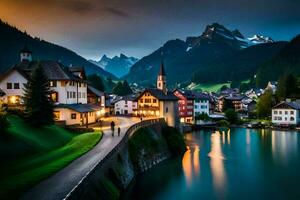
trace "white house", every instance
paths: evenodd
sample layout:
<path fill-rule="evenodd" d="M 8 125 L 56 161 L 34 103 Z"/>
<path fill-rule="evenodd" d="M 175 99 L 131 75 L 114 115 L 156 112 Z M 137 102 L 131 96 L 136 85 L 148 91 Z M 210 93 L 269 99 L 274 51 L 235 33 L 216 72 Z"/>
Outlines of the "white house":
<path fill-rule="evenodd" d="M 285 101 L 278 104 L 272 108 L 272 123 L 278 125 L 298 125 L 300 121 L 300 104 L 296 102 Z"/>
<path fill-rule="evenodd" d="M 209 115 L 211 114 L 210 109 L 210 98 L 208 94 L 202 93 L 194 93 L 194 116 L 200 115 L 202 113 L 207 113 L 205 114 Z"/>
<path fill-rule="evenodd" d="M 21 51 L 20 57 L 22 61 L 11 68 L 0 77 L 0 86 L 5 94 L 3 101 L 9 106 L 22 106 L 23 103 L 22 98 L 24 95 L 24 86 L 28 81 L 33 70 L 39 66 L 43 68 L 44 72 L 48 79 L 51 92 L 50 98 L 51 98 L 55 105 L 55 109 L 54 113 L 56 121 L 62 121 L 68 125 L 88 123 L 94 123 L 99 115 L 100 105 L 96 104 L 87 104 L 87 83 L 84 69 L 81 67 L 77 67 L 65 68 L 61 63 L 54 61 L 32 61 L 31 52 L 26 48 Z"/>
<path fill-rule="evenodd" d="M 130 95 L 122 97 L 114 102 L 114 109 L 115 115 L 129 115 L 134 113 L 134 109 L 135 111 L 137 108 L 137 101 L 135 101 L 135 97 Z"/>
<path fill-rule="evenodd" d="M 278 82 L 274 81 L 269 81 L 265 89 L 266 90 L 270 90 L 274 93 L 273 94 L 276 92 L 277 88 Z"/>

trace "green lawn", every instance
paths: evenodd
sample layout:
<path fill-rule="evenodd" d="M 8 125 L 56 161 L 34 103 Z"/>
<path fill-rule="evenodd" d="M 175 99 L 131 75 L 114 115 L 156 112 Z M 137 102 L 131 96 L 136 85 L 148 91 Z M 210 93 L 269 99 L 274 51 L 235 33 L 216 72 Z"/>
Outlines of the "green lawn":
<path fill-rule="evenodd" d="M 9 129 L 10 138 L 0 142 L 1 163 L 0 188 L 0 199 L 13 199 L 18 197 L 25 190 L 42 180 L 53 174 L 67 165 L 73 160 L 85 153 L 98 143 L 102 136 L 103 133 L 95 132 L 80 134 L 74 134 L 60 127 L 54 125 L 44 128 L 33 128 L 29 126 L 21 119 L 15 116 L 10 116 L 9 119 L 11 126 Z"/>
<path fill-rule="evenodd" d="M 193 83 L 188 86 L 188 89 L 194 90 L 198 90 L 210 92 L 218 92 L 221 88 L 223 85 L 227 85 L 225 86 L 230 87 L 230 83 L 226 83 L 210 84 L 195 84 Z"/>

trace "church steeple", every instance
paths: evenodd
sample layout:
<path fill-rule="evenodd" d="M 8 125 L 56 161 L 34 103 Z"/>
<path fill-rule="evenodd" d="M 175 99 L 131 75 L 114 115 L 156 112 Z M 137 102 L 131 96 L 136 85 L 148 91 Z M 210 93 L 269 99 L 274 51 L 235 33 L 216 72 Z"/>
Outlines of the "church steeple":
<path fill-rule="evenodd" d="M 166 94 L 167 93 L 166 82 L 166 76 L 164 66 L 164 64 L 162 60 L 161 63 L 159 73 L 157 79 L 157 88 L 161 90 Z"/>

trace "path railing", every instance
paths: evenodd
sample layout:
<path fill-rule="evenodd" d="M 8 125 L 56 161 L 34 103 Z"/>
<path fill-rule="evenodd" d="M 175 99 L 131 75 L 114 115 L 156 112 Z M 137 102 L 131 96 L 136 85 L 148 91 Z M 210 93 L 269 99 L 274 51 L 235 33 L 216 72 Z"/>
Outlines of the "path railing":
<path fill-rule="evenodd" d="M 123 147 L 139 128 L 141 128 L 156 124 L 165 123 L 165 122 L 164 118 L 157 118 L 153 119 L 147 119 L 135 124 L 131 125 L 126 131 L 124 136 L 118 144 L 101 160 L 95 164 L 95 165 L 79 182 L 67 195 L 64 199 L 64 200 L 69 199 L 77 199 L 76 196 L 80 196 L 76 194 L 80 194 L 81 188 L 80 186 L 88 182 L 89 178 L 93 176 L 93 175 L 111 156 L 113 156 L 116 151 Z"/>

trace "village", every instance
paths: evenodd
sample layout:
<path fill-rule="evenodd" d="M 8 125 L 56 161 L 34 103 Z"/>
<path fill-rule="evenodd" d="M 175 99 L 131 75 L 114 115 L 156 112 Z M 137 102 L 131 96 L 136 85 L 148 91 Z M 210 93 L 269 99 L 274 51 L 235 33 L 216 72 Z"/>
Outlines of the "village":
<path fill-rule="evenodd" d="M 24 110 L 23 106 L 24 86 L 28 81 L 33 70 L 40 64 L 48 79 L 51 90 L 50 98 L 54 104 L 54 119 L 56 124 L 67 126 L 83 126 L 87 127 L 91 124 L 99 122 L 102 118 L 110 116 L 133 116 L 138 117 L 142 120 L 148 118 L 164 118 L 168 125 L 178 127 L 182 124 L 197 126 L 217 126 L 219 121 L 227 120 L 226 110 L 231 109 L 236 113 L 239 119 L 243 119 L 248 128 L 257 125 L 257 123 L 250 123 L 252 118 L 256 118 L 254 114 L 257 107 L 257 102 L 261 96 L 267 91 L 274 93 L 276 92 L 278 83 L 270 80 L 265 88 L 252 88 L 244 93 L 240 93 L 238 88 L 226 88 L 218 93 L 193 91 L 182 88 L 175 88 L 170 91 L 167 87 L 167 76 L 163 61 L 161 63 L 157 78 L 156 88 L 148 88 L 133 90 L 133 94 L 121 96 L 111 93 L 106 93 L 95 88 L 88 82 L 84 68 L 81 66 L 76 66 L 66 67 L 57 61 L 39 61 L 33 60 L 33 56 L 31 51 L 26 45 L 20 52 L 20 62 L 11 68 L 0 77 L 0 94 L 1 106 L 11 109 L 15 109 Z M 272 111 L 269 115 L 269 120 L 272 125 L 278 127 L 296 127 L 300 121 L 300 102 L 287 99 L 272 107 Z"/>

